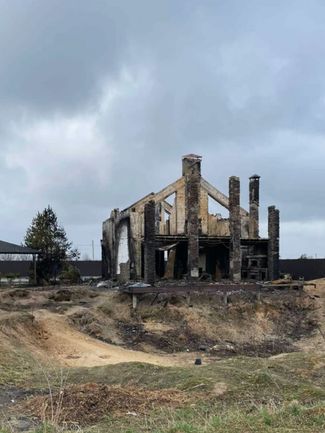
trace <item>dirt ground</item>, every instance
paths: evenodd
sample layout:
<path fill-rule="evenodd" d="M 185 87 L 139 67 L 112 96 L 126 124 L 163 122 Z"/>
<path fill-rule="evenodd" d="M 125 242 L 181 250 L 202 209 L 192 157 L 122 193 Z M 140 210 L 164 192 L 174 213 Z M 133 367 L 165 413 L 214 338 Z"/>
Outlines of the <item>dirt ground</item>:
<path fill-rule="evenodd" d="M 305 292 L 310 296 L 314 303 L 314 318 L 316 325 L 315 331 L 312 335 L 305 337 L 301 338 L 301 340 L 297 342 L 297 347 L 302 350 L 306 352 L 313 351 L 315 350 L 325 352 L 325 278 L 309 281 L 310 285 L 307 284 L 305 288 Z"/>
<path fill-rule="evenodd" d="M 258 301 L 243 297 L 231 299 L 227 307 L 215 296 L 193 296 L 190 301 L 180 296 L 163 296 L 154 302 L 151 296 L 143 297 L 136 311 L 132 310 L 130 298 L 125 295 L 80 287 L 61 288 L 48 290 L 38 289 L 12 289 L 0 291 L 0 338 L 22 344 L 37 357 L 54 360 L 63 365 L 75 367 L 90 367 L 123 362 L 144 362 L 165 366 L 191 364 L 197 354 L 205 359 L 244 354 L 250 356 L 267 356 L 299 350 L 324 350 L 325 279 L 314 281 L 315 287 L 306 285 L 305 294 L 294 291 L 276 291 L 265 295 Z"/>
<path fill-rule="evenodd" d="M 217 295 L 192 295 L 189 303 L 186 297 L 161 295 L 158 300 L 151 296 L 143 296 L 136 312 L 131 310 L 124 295 L 111 294 L 95 309 L 87 310 L 86 314 L 79 312 L 70 315 L 70 322 L 81 331 L 104 341 L 151 353 L 175 353 L 200 351 L 215 356 L 231 356 L 243 354 L 250 356 L 266 356 L 297 350 L 296 342 L 303 337 L 309 337 L 318 331 L 314 313 L 317 302 L 315 296 L 294 291 L 275 291 L 263 295 L 260 302 L 250 295 L 232 296 L 229 303 L 226 307 Z"/>
<path fill-rule="evenodd" d="M 306 285 L 304 292 L 284 290 L 276 290 L 262 294 L 260 301 L 250 295 L 232 295 L 227 306 L 215 295 L 191 296 L 191 300 L 181 296 L 161 296 L 157 299 L 149 295 L 141 297 L 137 310 L 133 311 L 131 300 L 127 295 L 80 286 L 42 289 L 0 289 L 0 410 L 8 410 L 13 420 L 10 425 L 11 431 L 27 431 L 27 426 L 36 425 L 41 420 L 49 420 L 56 424 L 75 425 L 91 425 L 109 414 L 113 416 L 146 416 L 147 412 L 163 406 L 176 408 L 185 404 L 191 406 L 191 398 L 200 399 L 198 393 L 212 381 L 203 400 L 223 399 L 231 381 L 237 394 L 238 385 L 249 378 L 253 383 L 250 393 L 261 383 L 261 393 L 265 393 L 264 380 L 271 388 L 275 379 L 268 382 L 269 372 L 263 372 L 264 364 L 259 365 L 256 380 L 250 372 L 248 357 L 252 359 L 254 368 L 259 359 L 267 358 L 271 369 L 276 365 L 279 370 L 274 377 L 282 376 L 286 382 L 289 372 L 283 370 L 294 351 L 299 355 L 291 368 L 294 379 L 301 373 L 303 381 L 310 377 L 317 384 L 323 383 L 325 344 L 325 278 Z M 36 362 L 36 371 L 46 365 L 57 371 L 75 372 L 71 383 L 53 387 L 53 392 L 36 383 L 30 375 L 30 358 Z M 197 358 L 207 367 L 206 376 L 200 376 L 200 370 L 191 371 Z M 234 378 L 233 361 L 238 356 L 237 375 L 244 366 L 248 368 L 246 376 Z M 108 383 L 104 368 L 114 368 L 118 368 Z M 219 371 L 228 359 L 223 376 L 218 379 Z M 321 389 L 313 386 L 311 393 L 319 393 Z M 150 390 L 141 387 L 150 380 Z M 175 377 L 169 379 L 164 367 Z M 181 381 L 177 390 L 174 386 L 176 379 Z M 53 379 L 45 371 L 46 382 Z M 146 364 L 157 370 L 147 370 Z M 166 383 L 163 389 L 158 389 L 161 383 Z M 191 392 L 183 393 L 183 386 Z"/>
<path fill-rule="evenodd" d="M 100 365 L 113 364 L 124 362 L 145 362 L 165 366 L 173 365 L 177 362 L 173 357 L 146 353 L 140 351 L 132 350 L 103 342 L 97 339 L 84 334 L 72 327 L 65 316 L 50 312 L 46 310 L 39 310 L 33 314 L 36 322 L 44 334 L 42 345 L 47 355 L 56 359 L 66 366 L 83 367 L 91 367 Z"/>

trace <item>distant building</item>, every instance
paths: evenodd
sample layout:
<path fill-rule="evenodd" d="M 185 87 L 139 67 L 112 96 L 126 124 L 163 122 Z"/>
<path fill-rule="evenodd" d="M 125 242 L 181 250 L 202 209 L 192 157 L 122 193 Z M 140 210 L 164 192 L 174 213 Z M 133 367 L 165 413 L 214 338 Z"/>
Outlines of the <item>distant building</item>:
<path fill-rule="evenodd" d="M 7 262 L 0 262 L 0 275 L 6 270 L 10 272 L 17 273 L 17 268 L 21 268 L 24 269 L 26 275 L 29 275 L 30 272 L 27 273 L 27 265 L 30 269 L 30 267 L 26 261 L 22 265 L 22 262 L 18 262 L 17 258 L 21 260 L 24 259 L 28 259 L 32 258 L 33 265 L 32 269 L 33 274 L 34 282 L 36 282 L 36 262 L 39 251 L 31 248 L 20 245 L 15 244 L 0 240 L 0 257 L 2 257 L 7 261 L 10 257 L 12 261 L 10 266 Z"/>

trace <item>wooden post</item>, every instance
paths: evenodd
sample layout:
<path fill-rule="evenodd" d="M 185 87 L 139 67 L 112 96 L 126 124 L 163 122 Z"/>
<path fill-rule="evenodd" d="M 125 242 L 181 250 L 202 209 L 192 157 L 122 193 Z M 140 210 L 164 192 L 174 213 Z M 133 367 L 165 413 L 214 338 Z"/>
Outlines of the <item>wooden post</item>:
<path fill-rule="evenodd" d="M 136 294 L 132 294 L 132 306 L 135 311 L 137 309 L 138 299 Z"/>
<path fill-rule="evenodd" d="M 155 283 L 156 268 L 155 247 L 155 227 L 156 229 L 155 220 L 155 201 L 151 200 L 145 204 L 144 211 L 144 276 L 145 282 L 151 285 Z"/>
<path fill-rule="evenodd" d="M 37 265 L 36 256 L 37 255 L 33 254 L 33 273 L 34 285 L 37 285 Z"/>

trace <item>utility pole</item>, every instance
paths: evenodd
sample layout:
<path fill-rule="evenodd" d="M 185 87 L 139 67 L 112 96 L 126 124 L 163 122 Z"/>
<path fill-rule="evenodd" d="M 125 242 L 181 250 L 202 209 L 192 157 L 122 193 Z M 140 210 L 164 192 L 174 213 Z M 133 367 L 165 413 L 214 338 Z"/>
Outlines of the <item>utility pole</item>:
<path fill-rule="evenodd" d="M 94 240 L 92 240 L 92 259 L 94 262 Z"/>

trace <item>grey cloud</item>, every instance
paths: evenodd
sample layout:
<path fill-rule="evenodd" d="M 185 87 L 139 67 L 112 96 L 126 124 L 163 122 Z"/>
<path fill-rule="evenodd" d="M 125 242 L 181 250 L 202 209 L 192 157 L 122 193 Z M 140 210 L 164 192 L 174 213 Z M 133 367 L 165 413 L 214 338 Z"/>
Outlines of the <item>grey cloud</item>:
<path fill-rule="evenodd" d="M 263 2 L 257 0 L 201 1 L 187 0 L 181 1 L 37 0 L 0 0 L 0 154 L 1 180 L 10 179 L 8 190 L 0 195 L 4 204 L 12 198 L 0 221 L 8 225 L 9 213 L 19 212 L 25 226 L 39 207 L 54 204 L 79 244 L 83 224 L 85 237 L 91 238 L 100 232 L 100 223 L 114 206 L 122 208 L 152 190 L 156 191 L 180 175 L 180 156 L 193 151 L 203 155 L 203 174 L 226 193 L 228 175 L 237 174 L 242 177 L 242 201 L 245 206 L 248 176 L 257 171 L 262 177 L 262 217 L 265 222 L 267 204 L 279 205 L 290 241 L 283 243 L 285 255 L 294 255 L 297 248 L 292 241 L 292 230 L 309 221 L 323 220 L 324 184 L 325 67 L 324 28 L 325 6 L 322 0 L 298 0 Z M 22 230 L 12 223 L 7 232 L 20 237 Z M 94 123 L 90 129 L 83 127 L 83 116 Z"/>
<path fill-rule="evenodd" d="M 119 57 L 123 54 L 123 32 L 117 28 L 118 10 L 110 10 L 108 2 L 102 1 L 84 1 L 36 0 L 16 1 L 2 1 L 0 5 L 0 47 L 1 55 L 0 78 L 0 88 L 2 103 L 23 105 L 36 110 L 50 109 L 60 111 L 67 109 L 80 110 L 84 104 L 95 100 L 98 95 L 101 76 L 113 75 L 118 72 Z"/>

